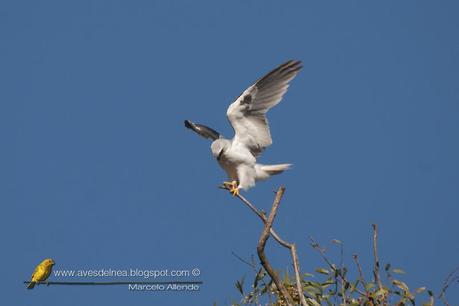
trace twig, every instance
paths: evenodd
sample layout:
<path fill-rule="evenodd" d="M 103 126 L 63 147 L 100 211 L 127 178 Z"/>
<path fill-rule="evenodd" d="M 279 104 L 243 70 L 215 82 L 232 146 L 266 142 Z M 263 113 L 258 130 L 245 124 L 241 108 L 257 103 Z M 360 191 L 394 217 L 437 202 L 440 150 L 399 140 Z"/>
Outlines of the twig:
<path fill-rule="evenodd" d="M 344 276 L 344 247 L 342 242 L 340 241 L 339 240 L 340 252 L 340 271 Z M 341 280 L 341 292 L 344 306 L 345 305 L 347 304 L 345 292 L 346 290 L 345 285 L 346 283 L 342 277 Z"/>
<path fill-rule="evenodd" d="M 378 256 L 377 247 L 377 240 L 378 236 L 377 231 L 377 224 L 372 224 L 373 230 L 373 241 L 374 261 L 374 274 L 375 282 L 377 283 L 379 291 L 383 289 L 382 283 L 380 278 L 379 267 L 380 269 L 380 264 Z"/>
<path fill-rule="evenodd" d="M 239 195 L 236 196 L 248 207 L 259 217 L 264 224 L 268 221 L 267 220 L 266 215 L 259 210 L 249 201 L 246 198 L 239 194 Z M 291 248 L 291 244 L 283 240 L 272 227 L 270 231 L 271 236 L 281 245 L 285 247 L 290 249 Z M 227 190 L 229 190 L 227 187 L 223 186 L 219 186 L 219 188 Z"/>
<path fill-rule="evenodd" d="M 252 255 L 252 262 L 250 262 L 244 259 L 233 251 L 232 250 L 232 255 L 234 256 L 243 263 L 247 265 L 252 268 L 255 273 L 256 273 L 256 278 L 260 272 L 261 271 L 258 271 Z M 266 288 L 268 285 L 265 281 L 263 276 L 260 280 L 264 285 Z M 256 300 L 257 301 L 258 299 L 258 298 L 255 294 L 254 297 Z M 258 304 L 257 302 L 255 303 Z"/>
<path fill-rule="evenodd" d="M 439 297 L 446 306 L 450 306 L 450 305 L 447 300 L 445 294 L 447 290 L 452 283 L 456 281 L 459 281 L 459 276 L 454 277 L 457 272 L 459 275 L 459 266 L 452 271 L 449 273 L 444 282 L 443 286 L 439 295 Z"/>
<path fill-rule="evenodd" d="M 368 290 L 365 287 L 365 282 L 363 272 L 360 263 L 358 259 L 358 255 L 357 254 L 353 254 L 353 258 L 355 262 L 358 269 L 359 277 L 360 281 L 362 284 L 364 288 L 366 293 L 369 294 Z"/>
<path fill-rule="evenodd" d="M 262 265 L 270 276 L 274 282 L 277 288 L 281 293 L 287 302 L 288 305 L 294 305 L 294 302 L 291 296 L 286 289 L 284 285 L 280 279 L 278 274 L 274 270 L 270 264 L 266 256 L 264 251 L 266 243 L 270 235 L 270 230 L 272 226 L 275 217 L 283 194 L 285 189 L 281 187 L 277 193 L 270 213 L 259 240 L 257 247 L 257 252 L 260 259 Z"/>
<path fill-rule="evenodd" d="M 232 250 L 231 254 L 242 262 L 254 269 L 256 269 L 256 265 L 255 267 L 254 263 L 251 263 L 247 261 L 240 256 L 238 255 L 233 251 Z"/>
<path fill-rule="evenodd" d="M 266 215 L 259 210 L 249 201 L 243 196 L 239 194 L 239 195 L 236 196 L 259 217 L 264 224 L 268 221 L 267 220 Z M 272 227 L 270 230 L 270 232 L 272 236 L 278 243 L 287 248 L 290 248 L 290 244 L 282 239 L 280 237 L 275 231 Z M 220 189 L 230 190 L 227 187 L 223 186 L 219 186 Z"/>
<path fill-rule="evenodd" d="M 325 256 L 325 252 L 315 240 L 311 237 L 309 237 L 311 241 L 311 244 L 314 249 L 318 250 L 322 258 L 333 271 L 333 272 L 338 274 L 338 275 L 345 283 L 350 285 L 350 283 L 343 274 L 344 273 L 340 270 L 338 268 L 337 270 L 335 265 L 331 263 L 327 257 Z M 355 290 L 362 296 L 366 296 L 365 292 L 362 291 L 356 287 Z"/>
<path fill-rule="evenodd" d="M 303 291 L 302 285 L 299 272 L 300 270 L 298 258 L 295 244 L 291 244 L 291 248 L 290 249 L 293 260 L 294 269 L 295 273 L 296 285 L 299 296 L 300 297 L 301 305 L 305 306 L 308 305 L 304 296 Z"/>

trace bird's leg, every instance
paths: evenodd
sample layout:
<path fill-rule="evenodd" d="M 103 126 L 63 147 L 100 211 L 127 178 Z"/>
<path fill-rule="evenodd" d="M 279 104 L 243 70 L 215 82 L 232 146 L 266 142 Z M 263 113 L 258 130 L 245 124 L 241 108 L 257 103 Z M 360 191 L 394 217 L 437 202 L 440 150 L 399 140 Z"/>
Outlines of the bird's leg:
<path fill-rule="evenodd" d="M 232 182 L 225 181 L 224 183 L 223 181 L 223 186 L 228 189 L 234 188 L 234 186 L 237 186 L 237 181 L 230 181 Z"/>
<path fill-rule="evenodd" d="M 230 191 L 230 193 L 234 196 L 235 196 L 239 195 L 238 182 L 235 180 L 231 181 L 233 182 L 223 182 L 223 186 Z"/>
<path fill-rule="evenodd" d="M 223 183 L 223 187 L 228 188 L 229 188 L 230 185 L 231 187 L 232 183 L 233 182 L 224 181 Z"/>

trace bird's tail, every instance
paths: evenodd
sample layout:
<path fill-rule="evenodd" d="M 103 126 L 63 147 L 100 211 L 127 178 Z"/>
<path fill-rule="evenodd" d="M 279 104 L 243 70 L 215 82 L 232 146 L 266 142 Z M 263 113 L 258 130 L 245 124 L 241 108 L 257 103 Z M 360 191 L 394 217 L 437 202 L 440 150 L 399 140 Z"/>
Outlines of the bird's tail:
<path fill-rule="evenodd" d="M 261 180 L 269 178 L 270 176 L 279 174 L 288 169 L 293 165 L 291 164 L 286 164 L 268 165 L 256 164 L 255 167 L 257 180 Z"/>
<path fill-rule="evenodd" d="M 27 287 L 27 289 L 33 289 L 36 283 L 32 281 L 31 281 Z"/>

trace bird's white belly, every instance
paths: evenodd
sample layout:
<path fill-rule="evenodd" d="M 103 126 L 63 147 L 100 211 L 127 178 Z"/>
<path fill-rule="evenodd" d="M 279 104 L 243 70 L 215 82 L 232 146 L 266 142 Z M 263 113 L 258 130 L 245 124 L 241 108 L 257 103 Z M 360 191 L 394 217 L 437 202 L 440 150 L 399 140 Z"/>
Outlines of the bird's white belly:
<path fill-rule="evenodd" d="M 241 146 L 233 142 L 230 148 L 225 151 L 222 155 L 219 161 L 220 166 L 225 170 L 230 180 L 238 180 L 239 182 L 238 172 L 237 170 L 239 166 L 243 165 L 251 168 L 255 166 L 256 158 L 252 154 L 245 146 Z"/>

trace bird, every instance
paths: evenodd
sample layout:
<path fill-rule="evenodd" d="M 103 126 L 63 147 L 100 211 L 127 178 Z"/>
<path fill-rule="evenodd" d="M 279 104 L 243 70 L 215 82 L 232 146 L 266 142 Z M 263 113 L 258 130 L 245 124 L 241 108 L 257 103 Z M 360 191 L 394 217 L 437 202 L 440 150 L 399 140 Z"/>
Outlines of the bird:
<path fill-rule="evenodd" d="M 239 196 L 241 189 L 245 191 L 255 186 L 256 181 L 265 180 L 290 168 L 291 164 L 286 163 L 282 164 L 266 165 L 257 163 L 257 159 L 266 148 L 272 144 L 272 140 L 266 115 L 269 110 L 281 101 L 289 86 L 289 82 L 294 79 L 302 68 L 302 62 L 297 60 L 289 60 L 265 75 L 244 91 L 238 97 L 227 109 L 227 117 L 235 133 L 233 139 L 226 139 L 220 133 L 209 127 L 189 120 L 184 121 L 185 126 L 205 138 L 212 140 L 211 147 L 212 155 L 227 174 L 229 181 L 224 181 L 223 186 L 234 196 Z"/>
<path fill-rule="evenodd" d="M 31 277 L 31 281 L 30 281 L 28 286 L 27 289 L 33 289 L 37 282 L 44 281 L 48 278 L 51 273 L 53 265 L 55 265 L 55 263 L 53 259 L 49 258 L 47 258 L 37 265 Z"/>

